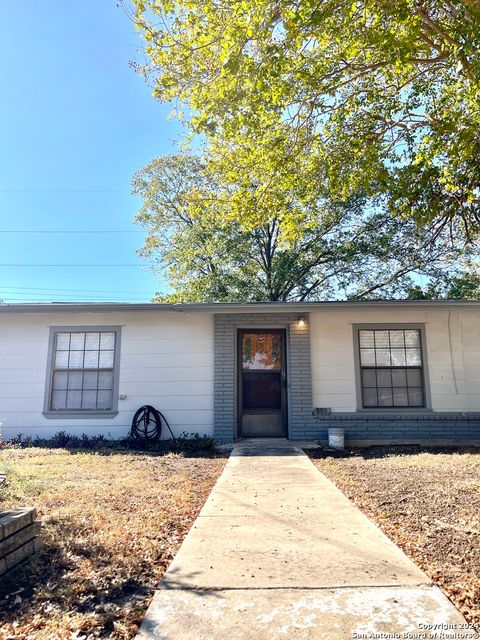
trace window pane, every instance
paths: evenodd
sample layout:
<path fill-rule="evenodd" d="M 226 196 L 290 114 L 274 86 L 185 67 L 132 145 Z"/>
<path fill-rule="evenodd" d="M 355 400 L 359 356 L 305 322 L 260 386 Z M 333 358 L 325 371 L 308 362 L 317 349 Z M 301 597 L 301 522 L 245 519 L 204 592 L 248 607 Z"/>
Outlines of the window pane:
<path fill-rule="evenodd" d="M 360 347 L 363 348 L 374 348 L 374 332 L 372 331 L 360 330 L 359 333 L 359 337 Z"/>
<path fill-rule="evenodd" d="M 68 388 L 67 387 L 68 373 L 64 372 L 55 372 L 53 376 L 53 380 L 52 384 L 54 390 L 59 390 Z"/>
<path fill-rule="evenodd" d="M 375 370 L 371 369 L 363 369 L 362 372 L 363 386 L 366 387 L 375 387 L 377 386 L 376 381 L 376 374 Z"/>
<path fill-rule="evenodd" d="M 391 366 L 390 351 L 387 349 L 377 349 L 376 352 L 376 362 L 377 366 Z"/>
<path fill-rule="evenodd" d="M 392 383 L 394 387 L 406 387 L 407 385 L 407 379 L 406 370 L 404 369 L 393 369 L 392 372 Z"/>
<path fill-rule="evenodd" d="M 412 330 L 405 330 L 405 338 L 406 346 L 409 347 L 420 347 L 420 331 L 416 329 Z"/>
<path fill-rule="evenodd" d="M 69 390 L 67 393 L 67 405 L 66 405 L 68 409 L 72 409 L 81 408 L 81 398 L 82 394 L 81 390 Z"/>
<path fill-rule="evenodd" d="M 112 402 L 113 394 L 111 390 L 99 390 L 98 393 L 97 408 L 102 409 L 112 409 Z"/>
<path fill-rule="evenodd" d="M 99 356 L 99 352 L 97 351 L 85 351 L 84 367 L 87 368 L 98 368 Z"/>
<path fill-rule="evenodd" d="M 99 354 L 99 368 L 108 368 L 113 367 L 114 356 L 114 352 L 112 351 L 100 351 Z"/>
<path fill-rule="evenodd" d="M 69 349 L 70 341 L 70 333 L 59 333 L 57 334 L 56 343 L 56 349 L 59 350 L 67 350 Z"/>
<path fill-rule="evenodd" d="M 380 387 L 390 387 L 392 383 L 391 378 L 391 370 L 377 369 L 377 386 Z"/>
<path fill-rule="evenodd" d="M 98 373 L 96 372 L 91 372 L 89 371 L 84 373 L 83 384 L 83 388 L 86 389 L 97 389 L 98 377 Z"/>
<path fill-rule="evenodd" d="M 424 406 L 423 390 L 420 388 L 415 388 L 411 389 L 409 388 L 408 392 L 409 402 L 409 406 Z"/>
<path fill-rule="evenodd" d="M 87 409 L 95 409 L 97 406 L 97 392 L 90 390 L 84 390 L 82 397 L 82 408 Z"/>
<path fill-rule="evenodd" d="M 82 368 L 83 366 L 84 352 L 82 351 L 70 351 L 69 356 L 69 368 Z"/>
<path fill-rule="evenodd" d="M 85 347 L 86 350 L 99 350 L 100 333 L 95 332 L 91 332 L 86 334 Z"/>
<path fill-rule="evenodd" d="M 381 406 L 393 406 L 392 389 L 390 388 L 379 388 L 378 391 L 378 405 Z"/>
<path fill-rule="evenodd" d="M 381 348 L 385 349 L 390 347 L 389 336 L 389 331 L 377 331 L 379 330 L 375 331 L 375 346 L 377 349 L 381 349 Z"/>
<path fill-rule="evenodd" d="M 408 400 L 407 389 L 405 388 L 395 388 L 393 392 L 394 402 L 394 406 L 408 406 Z"/>
<path fill-rule="evenodd" d="M 66 406 L 66 390 L 54 390 L 52 394 L 51 404 L 51 408 L 54 410 L 64 409 Z"/>
<path fill-rule="evenodd" d="M 405 350 L 403 349 L 392 349 L 391 354 L 391 358 L 392 366 L 405 366 L 406 362 L 405 354 Z"/>
<path fill-rule="evenodd" d="M 390 343 L 392 348 L 399 348 L 403 349 L 404 345 L 404 334 L 403 330 L 393 330 L 391 331 L 390 332 Z"/>
<path fill-rule="evenodd" d="M 378 406 L 382 407 L 385 406 L 393 406 L 392 389 L 390 388 L 380 388 L 377 390 L 378 396 Z"/>
<path fill-rule="evenodd" d="M 282 368 L 282 335 L 277 332 L 268 332 L 262 333 L 253 332 L 242 334 L 242 368 L 245 370 L 277 370 Z"/>
<path fill-rule="evenodd" d="M 57 368 L 68 368 L 69 352 L 67 351 L 60 351 L 55 353 L 55 360 L 54 367 Z"/>
<path fill-rule="evenodd" d="M 407 372 L 408 387 L 421 387 L 423 386 L 422 379 L 421 370 L 419 369 L 408 369 Z"/>
<path fill-rule="evenodd" d="M 375 353 L 374 349 L 361 349 L 360 353 L 361 355 L 360 360 L 361 358 L 361 365 L 364 366 L 375 366 L 376 362 L 375 361 Z"/>
<path fill-rule="evenodd" d="M 363 391 L 363 404 L 365 407 L 372 406 L 377 406 L 377 394 L 376 389 L 372 388 L 365 388 Z"/>
<path fill-rule="evenodd" d="M 73 350 L 81 350 L 83 351 L 85 343 L 85 333 L 72 333 L 71 336 L 70 345 L 70 349 Z"/>
<path fill-rule="evenodd" d="M 421 365 L 421 354 L 420 349 L 407 349 L 406 352 L 407 365 L 410 366 L 417 366 Z"/>
<path fill-rule="evenodd" d="M 70 372 L 68 375 L 68 388 L 69 390 L 74 389 L 82 389 L 83 381 L 83 374 L 80 372 Z"/>
<path fill-rule="evenodd" d="M 98 389 L 113 389 L 113 372 L 107 371 L 103 371 L 98 373 Z"/>
<path fill-rule="evenodd" d="M 101 350 L 112 350 L 114 349 L 115 341 L 115 333 L 111 332 L 113 333 L 101 333 L 100 346 Z"/>

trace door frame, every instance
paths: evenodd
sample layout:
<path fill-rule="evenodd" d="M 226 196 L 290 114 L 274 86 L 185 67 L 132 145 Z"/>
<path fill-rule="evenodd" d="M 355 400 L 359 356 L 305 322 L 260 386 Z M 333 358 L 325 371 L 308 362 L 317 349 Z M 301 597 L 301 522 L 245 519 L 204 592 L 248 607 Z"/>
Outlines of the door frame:
<path fill-rule="evenodd" d="M 247 327 L 238 327 L 236 339 L 236 385 L 235 385 L 237 417 L 237 437 L 244 437 L 242 431 L 243 403 L 243 376 L 241 352 L 242 346 L 242 335 L 245 333 L 257 333 L 280 332 L 282 335 L 282 362 L 281 385 L 281 412 L 283 429 L 281 435 L 275 436 L 258 435 L 245 437 L 281 437 L 288 438 L 288 358 L 287 343 L 288 333 L 287 328 L 275 326 L 261 327 L 256 326 L 251 328 Z M 260 415 L 263 413 L 268 414 L 270 410 L 263 410 L 259 409 L 255 411 Z"/>

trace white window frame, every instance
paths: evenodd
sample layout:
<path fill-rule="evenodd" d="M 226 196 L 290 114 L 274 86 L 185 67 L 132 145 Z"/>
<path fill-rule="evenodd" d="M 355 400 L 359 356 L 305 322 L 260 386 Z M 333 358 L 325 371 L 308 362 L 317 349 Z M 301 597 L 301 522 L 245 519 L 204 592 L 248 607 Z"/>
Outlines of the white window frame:
<path fill-rule="evenodd" d="M 120 353 L 121 327 L 108 325 L 104 326 L 96 326 L 88 325 L 74 326 L 71 325 L 67 326 L 51 326 L 49 336 L 44 405 L 43 415 L 47 418 L 80 418 L 84 419 L 89 418 L 97 418 L 101 417 L 108 418 L 114 417 L 118 412 L 118 400 Z M 115 333 L 114 361 L 113 366 L 113 388 L 112 409 L 64 409 L 56 410 L 51 408 L 51 401 L 53 386 L 54 362 L 54 353 L 56 341 L 56 335 L 59 333 L 82 333 L 85 332 L 104 332 Z"/>
<path fill-rule="evenodd" d="M 421 323 L 363 323 L 361 324 L 353 324 L 353 339 L 356 387 L 357 407 L 357 412 L 368 413 L 408 414 L 417 413 L 432 413 L 430 386 L 428 372 L 427 348 L 425 324 Z M 420 340 L 422 363 L 421 369 L 422 371 L 424 396 L 424 405 L 420 407 L 397 406 L 375 407 L 371 407 L 363 406 L 362 381 L 361 377 L 362 369 L 360 358 L 359 331 L 364 330 L 407 330 L 410 329 L 418 330 L 420 333 Z"/>

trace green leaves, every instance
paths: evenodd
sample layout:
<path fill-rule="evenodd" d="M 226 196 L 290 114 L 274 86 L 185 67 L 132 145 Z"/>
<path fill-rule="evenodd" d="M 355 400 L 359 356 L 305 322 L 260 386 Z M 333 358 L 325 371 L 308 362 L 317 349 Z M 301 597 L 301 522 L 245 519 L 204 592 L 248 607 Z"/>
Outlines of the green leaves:
<path fill-rule="evenodd" d="M 235 182 L 236 172 L 222 165 L 218 174 L 198 157 L 181 155 L 157 158 L 133 177 L 133 191 L 143 199 L 143 205 L 135 220 L 147 230 L 145 243 L 139 253 L 156 262 L 157 270 L 168 279 L 170 290 L 162 294 L 161 299 L 180 301 L 221 301 L 314 300 L 342 298 L 396 297 L 413 291 L 419 280 L 431 287 L 436 286 L 447 263 L 451 268 L 464 253 L 460 247 L 451 244 L 448 236 L 440 237 L 434 250 L 424 246 L 424 238 L 412 221 L 392 217 L 381 205 L 358 195 L 342 202 L 321 195 L 312 200 L 306 186 L 311 180 L 308 163 L 299 166 L 299 175 L 292 175 L 291 164 L 274 175 L 280 182 L 268 184 L 268 175 L 255 171 L 253 151 L 247 147 L 240 150 L 239 159 L 249 171 L 249 182 Z M 463 277 L 465 270 L 453 269 L 450 277 Z M 218 158 L 212 167 L 219 168 Z"/>
<path fill-rule="evenodd" d="M 302 216 L 303 206 L 325 192 L 335 198 L 345 199 L 359 191 L 384 197 L 392 214 L 412 217 L 420 224 L 460 220 L 469 238 L 476 236 L 480 223 L 480 173 L 478 166 L 480 118 L 480 9 L 475 2 L 460 0 L 454 3 L 434 0 L 423 6 L 412 0 L 366 0 L 346 1 L 249 0 L 221 3 L 216 0 L 135 0 L 135 19 L 147 42 L 150 63 L 142 70 L 156 81 L 155 95 L 162 101 L 181 101 L 192 115 L 189 123 L 193 132 L 205 136 L 210 167 L 236 186 L 238 197 L 230 215 L 239 222 L 251 226 L 268 221 L 272 206 L 277 206 L 279 197 L 289 201 L 294 190 L 299 190 L 294 199 L 303 202 L 282 219 L 288 233 L 295 227 L 294 216 Z M 248 212 L 237 204 L 246 196 L 237 186 L 249 184 L 253 164 L 260 175 L 261 200 L 252 198 Z M 411 188 L 419 193 L 410 199 Z"/>

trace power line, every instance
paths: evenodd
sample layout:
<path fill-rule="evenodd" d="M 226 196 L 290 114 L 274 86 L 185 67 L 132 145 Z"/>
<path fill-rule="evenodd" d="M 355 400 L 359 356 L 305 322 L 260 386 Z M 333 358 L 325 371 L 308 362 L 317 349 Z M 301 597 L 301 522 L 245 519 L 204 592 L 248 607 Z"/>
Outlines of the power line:
<path fill-rule="evenodd" d="M 152 297 L 153 294 L 149 294 L 143 295 L 139 294 L 135 295 L 131 294 L 113 294 L 109 293 L 103 294 L 81 293 L 71 293 L 57 292 L 59 293 L 51 292 L 44 293 L 34 292 L 24 292 L 15 290 L 11 291 L 6 291 L 0 287 L 0 296 L 4 298 L 7 297 L 17 297 L 19 296 L 33 298 L 50 298 L 58 296 L 58 297 L 79 299 L 79 297 L 96 299 L 100 297 L 105 298 L 116 298 L 121 297 L 125 299 L 130 298 L 137 300 Z"/>
<path fill-rule="evenodd" d="M 134 302 L 138 302 L 151 299 L 154 296 L 145 296 L 142 298 L 132 298 L 129 296 L 87 296 L 83 295 L 77 296 L 41 296 L 17 295 L 5 294 L 0 291 L 0 298 L 3 300 L 37 300 L 40 302 L 43 300 L 60 300 L 65 299 L 66 302 L 72 302 L 78 300 L 83 300 L 92 302 L 96 300 L 103 300 L 108 302 L 110 299 L 113 303 L 117 300 L 128 300 Z"/>
<path fill-rule="evenodd" d="M 130 264 L 42 264 L 38 263 L 24 264 L 2 263 L 1 262 L 0 267 L 16 267 L 14 268 L 23 267 L 83 267 L 92 267 L 96 268 L 101 267 L 133 267 L 152 266 L 154 265 Z"/>
<path fill-rule="evenodd" d="M 81 289 L 61 288 L 39 287 L 25 287 L 21 286 L 1 285 L 0 290 L 11 289 L 15 290 L 36 291 L 45 291 L 67 292 L 90 293 L 115 293 L 130 294 L 147 295 L 151 295 L 151 292 L 147 292 L 128 290 L 101 290 Z"/>
<path fill-rule="evenodd" d="M 18 193 L 20 192 L 31 193 L 70 193 L 76 192 L 80 193 L 113 192 L 127 192 L 131 193 L 131 190 L 127 188 L 60 188 L 62 189 L 54 188 L 39 188 L 41 189 L 33 188 L 0 188 L 0 192 L 10 193 L 8 192 Z"/>
<path fill-rule="evenodd" d="M 128 302 L 148 302 L 152 299 L 147 297 L 141 298 L 120 297 L 118 298 L 107 298 L 98 296 L 96 297 L 88 297 L 82 296 L 75 298 L 55 298 L 51 296 L 45 298 L 41 298 L 28 296 L 10 296 L 12 295 L 5 296 L 0 293 L 0 299 L 6 301 L 10 300 L 21 301 L 27 301 L 48 302 L 53 300 L 67 302 L 95 302 L 99 301 L 104 302 L 115 302 L 119 301 Z"/>
<path fill-rule="evenodd" d="M 82 298 L 74 299 L 68 299 L 56 298 L 46 299 L 26 298 L 22 297 L 16 298 L 12 298 L 0 297 L 0 307 L 2 303 L 6 304 L 13 303 L 27 303 L 48 304 L 52 303 L 77 304 L 82 304 L 86 305 L 91 304 L 114 304 L 118 303 L 127 304 L 147 304 L 153 301 L 151 299 L 127 299 L 123 298 L 113 299 L 105 299 L 101 298 L 93 299 L 86 299 Z"/>
<path fill-rule="evenodd" d="M 0 233 L 25 234 L 122 234 L 141 233 L 145 233 L 145 231 L 135 229 L 131 230 L 0 230 Z"/>

